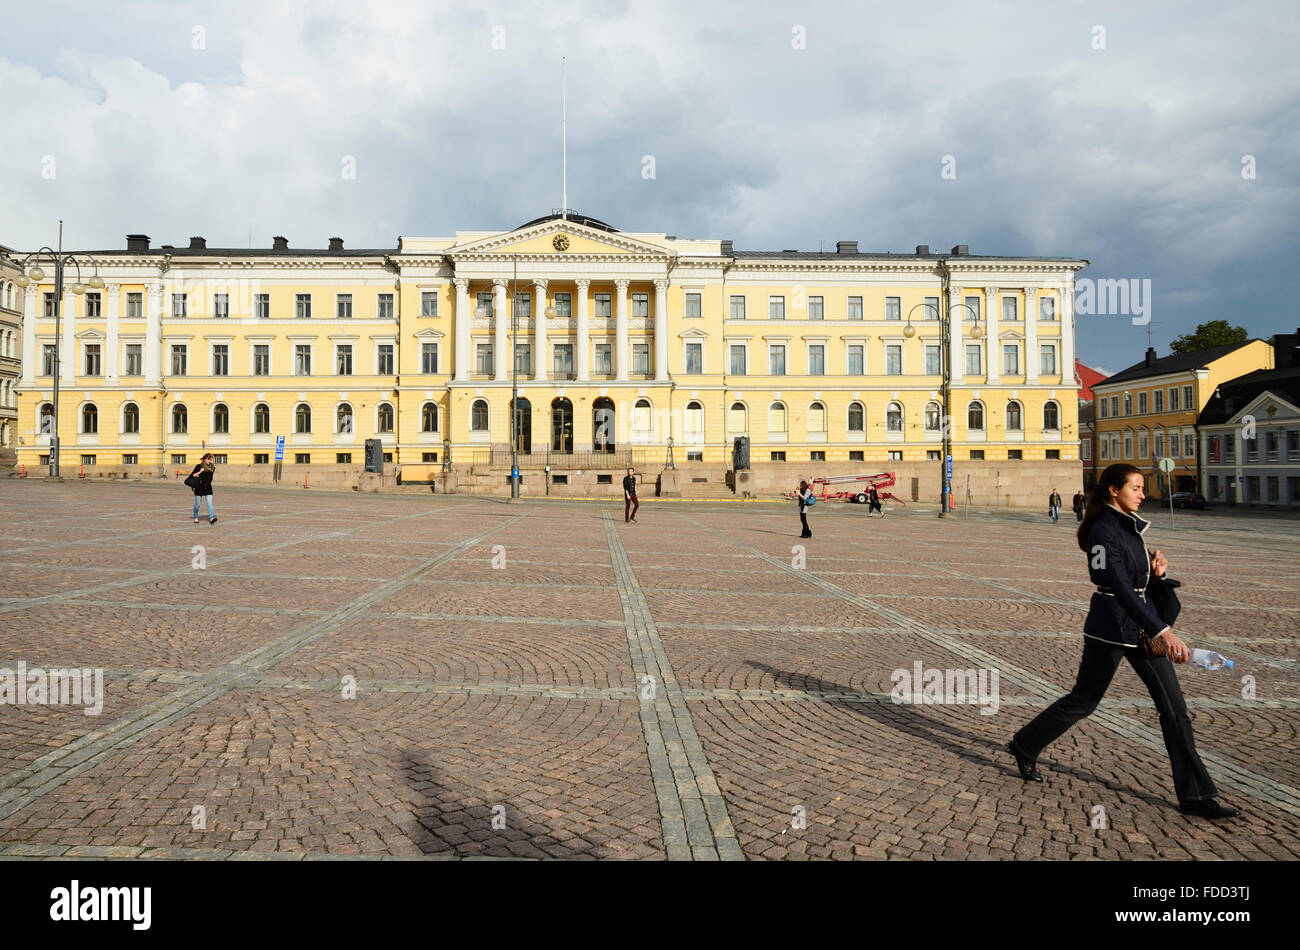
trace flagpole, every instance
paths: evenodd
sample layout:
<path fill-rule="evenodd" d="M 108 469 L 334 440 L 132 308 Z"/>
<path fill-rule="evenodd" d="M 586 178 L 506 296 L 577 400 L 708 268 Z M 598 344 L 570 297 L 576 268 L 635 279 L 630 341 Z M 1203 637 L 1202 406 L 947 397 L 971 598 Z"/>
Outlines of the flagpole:
<path fill-rule="evenodd" d="M 567 75 L 566 57 L 562 57 L 562 210 L 562 219 L 567 221 Z"/>

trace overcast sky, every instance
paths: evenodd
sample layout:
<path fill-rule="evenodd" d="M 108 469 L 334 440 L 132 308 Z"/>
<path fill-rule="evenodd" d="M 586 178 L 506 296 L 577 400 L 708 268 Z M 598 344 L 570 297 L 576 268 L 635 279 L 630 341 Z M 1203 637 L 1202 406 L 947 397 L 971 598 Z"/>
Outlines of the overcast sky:
<path fill-rule="evenodd" d="M 202 235 L 214 246 L 270 246 L 271 235 L 285 234 L 293 246 L 320 247 L 337 234 L 351 247 L 392 247 L 398 238 L 511 227 L 560 207 L 560 56 L 568 58 L 569 206 L 622 229 L 734 240 L 737 249 L 833 249 L 835 240 L 859 240 L 862 251 L 969 244 L 972 252 L 1087 258 L 1085 277 L 1152 280 L 1152 340 L 1163 355 L 1171 338 L 1208 319 L 1226 318 L 1261 337 L 1300 326 L 1294 291 L 1300 210 L 1300 20 L 1294 0 L 1247 2 L 726 2 L 307 2 L 303 0 L 47 3 L 6 6 L 0 82 L 5 122 L 0 157 L 0 243 L 23 250 L 55 241 L 60 217 L 71 248 L 124 248 L 124 233 L 148 233 L 156 246 Z M 1080 316 L 1078 354 L 1111 373 L 1141 359 L 1148 333 L 1125 316 Z"/>

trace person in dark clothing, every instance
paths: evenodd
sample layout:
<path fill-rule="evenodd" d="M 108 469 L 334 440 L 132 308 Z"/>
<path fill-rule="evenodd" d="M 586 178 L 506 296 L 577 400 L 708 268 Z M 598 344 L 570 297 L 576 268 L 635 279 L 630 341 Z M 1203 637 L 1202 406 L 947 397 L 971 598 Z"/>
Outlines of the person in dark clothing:
<path fill-rule="evenodd" d="M 868 498 L 868 518 L 873 511 L 879 512 L 883 517 L 883 510 L 878 491 L 875 485 L 869 487 Z"/>
<path fill-rule="evenodd" d="M 214 513 L 212 484 L 215 467 L 214 456 L 210 453 L 206 453 L 190 474 L 190 477 L 196 480 L 193 489 L 195 497 L 193 512 L 193 520 L 195 524 L 199 523 L 199 508 L 201 499 L 206 499 L 206 503 L 210 524 L 214 524 L 218 520 Z"/>
<path fill-rule="evenodd" d="M 1196 751 L 1191 724 L 1173 663 L 1186 663 L 1191 653 L 1186 643 L 1162 620 L 1146 596 L 1153 579 L 1164 576 L 1168 562 L 1159 550 L 1148 553 L 1141 536 L 1150 524 L 1136 514 L 1144 496 L 1142 472 L 1133 466 L 1117 462 L 1106 469 L 1092 495 L 1076 537 L 1088 560 L 1090 579 L 1097 585 L 1085 623 L 1083 656 L 1073 688 L 1016 733 L 1008 746 L 1024 781 L 1043 781 L 1035 764 L 1039 752 L 1096 709 L 1123 658 L 1127 660 L 1147 688 L 1157 708 L 1181 812 L 1208 818 L 1227 818 L 1241 813 L 1216 801 L 1217 791 Z M 1139 645 L 1140 630 L 1150 636 L 1154 657 Z"/>
<path fill-rule="evenodd" d="M 1058 523 L 1060 510 L 1062 499 L 1058 492 L 1053 488 L 1049 496 L 1049 513 L 1053 523 Z"/>
<path fill-rule="evenodd" d="M 807 480 L 801 480 L 798 488 L 797 495 L 799 513 L 802 526 L 801 538 L 811 538 L 812 536 L 807 520 L 806 511 L 809 501 L 813 494 Z"/>
<path fill-rule="evenodd" d="M 623 481 L 623 488 L 625 496 L 625 523 L 636 523 L 635 515 L 639 507 L 639 501 L 637 497 L 635 472 L 633 468 L 629 467 Z"/>
<path fill-rule="evenodd" d="M 1082 523 L 1085 503 L 1085 497 L 1083 491 L 1077 491 L 1072 501 L 1072 505 L 1077 521 Z"/>

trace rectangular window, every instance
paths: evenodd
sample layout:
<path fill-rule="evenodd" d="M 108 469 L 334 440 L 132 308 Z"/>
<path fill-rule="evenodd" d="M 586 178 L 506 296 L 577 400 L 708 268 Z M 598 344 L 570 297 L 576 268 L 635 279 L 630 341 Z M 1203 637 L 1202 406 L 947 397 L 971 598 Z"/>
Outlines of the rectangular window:
<path fill-rule="evenodd" d="M 1287 430 L 1287 454 L 1288 460 L 1295 460 L 1300 457 L 1300 430 Z"/>
<path fill-rule="evenodd" d="M 824 296 L 810 296 L 808 299 L 808 320 L 824 320 Z"/>
<path fill-rule="evenodd" d="M 784 375 L 786 372 L 786 347 L 782 344 L 769 345 L 769 375 Z"/>
<path fill-rule="evenodd" d="M 819 462 L 823 462 L 826 460 L 825 455 L 826 455 L 825 451 L 812 451 L 810 454 L 810 461 Z"/>
<path fill-rule="evenodd" d="M 1148 410 L 1148 395 L 1146 392 L 1138 393 L 1138 414 L 1146 414 Z"/>
<path fill-rule="evenodd" d="M 686 293 L 684 304 L 684 317 L 689 318 L 698 318 L 702 317 L 702 294 L 698 293 Z"/>
<path fill-rule="evenodd" d="M 295 453 L 295 464 L 310 464 L 310 453 Z"/>
<path fill-rule="evenodd" d="M 230 376 L 229 355 L 229 344 L 213 344 L 212 349 L 212 361 L 213 365 L 212 374 L 215 376 Z"/>
<path fill-rule="evenodd" d="M 779 461 L 783 462 L 786 461 L 786 451 L 772 451 L 770 454 L 770 461 Z"/>
<path fill-rule="evenodd" d="M 436 463 L 438 460 L 438 452 L 423 452 L 421 460 L 425 463 Z"/>
<path fill-rule="evenodd" d="M 85 344 L 85 375 L 90 376 L 98 376 L 102 375 L 101 357 L 101 344 Z"/>
<path fill-rule="evenodd" d="M 808 375 L 825 375 L 825 348 L 823 344 L 811 344 L 808 349 Z"/>
<path fill-rule="evenodd" d="M 702 343 L 695 342 L 686 344 L 685 353 L 685 374 L 702 374 Z"/>
<path fill-rule="evenodd" d="M 886 375 L 902 375 L 902 346 L 899 344 L 890 344 L 885 346 L 885 369 Z"/>
<path fill-rule="evenodd" d="M 1108 418 L 1108 410 L 1109 402 L 1104 398 L 1098 398 L 1097 403 L 1099 418 L 1103 419 Z"/>
<path fill-rule="evenodd" d="M 338 344 L 336 348 L 336 375 L 347 376 L 353 375 L 353 348 L 352 344 Z"/>
<path fill-rule="evenodd" d="M 964 371 L 966 375 L 980 375 L 982 361 L 981 348 L 979 344 L 967 344 L 965 348 L 965 364 Z"/>
<path fill-rule="evenodd" d="M 428 318 L 436 318 L 438 315 L 438 307 L 439 295 L 437 291 L 421 291 L 421 316 Z M 490 317 L 492 313 L 491 294 L 488 294 L 487 312 Z"/>
<path fill-rule="evenodd" d="M 555 344 L 552 351 L 553 355 L 552 376 L 556 380 L 574 379 L 573 354 L 573 344 Z"/>
<path fill-rule="evenodd" d="M 1085 461 L 1091 461 L 1091 442 L 1087 440 L 1083 440 L 1080 444 L 1081 459 Z"/>
<path fill-rule="evenodd" d="M 924 373 L 927 375 L 938 375 L 942 373 L 941 360 L 941 346 L 937 345 L 926 345 L 924 349 Z"/>
<path fill-rule="evenodd" d="M 903 452 L 900 450 L 892 450 L 888 452 L 888 459 L 892 461 L 903 461 Z"/>
<path fill-rule="evenodd" d="M 1176 387 L 1168 389 L 1169 401 L 1169 408 L 1171 412 L 1180 411 L 1180 390 Z"/>
<path fill-rule="evenodd" d="M 1184 433 L 1183 446 L 1184 450 L 1183 455 L 1185 459 L 1193 459 L 1195 456 L 1195 437 L 1194 433 Z"/>
<path fill-rule="evenodd" d="M 175 318 L 185 318 L 187 315 L 187 295 L 184 293 L 172 293 L 172 316 Z"/>
<path fill-rule="evenodd" d="M 138 464 L 138 454 L 122 454 L 122 465 L 134 465 Z"/>
<path fill-rule="evenodd" d="M 353 317 L 353 297 L 351 293 L 340 293 L 336 295 L 336 319 L 349 319 Z"/>
<path fill-rule="evenodd" d="M 125 370 L 123 375 L 130 376 L 138 376 L 142 375 L 142 344 L 134 343 L 125 344 Z"/>
<path fill-rule="evenodd" d="M 1044 296 L 1039 298 L 1039 321 L 1056 321 L 1056 301 L 1054 297 L 1050 296 Z"/>
<path fill-rule="evenodd" d="M 85 318 L 102 318 L 102 299 L 99 292 L 85 292 Z"/>
<path fill-rule="evenodd" d="M 733 320 L 742 320 L 746 318 L 746 298 L 742 295 L 731 295 L 729 306 L 729 318 Z"/>
<path fill-rule="evenodd" d="M 1175 431 L 1169 434 L 1169 454 L 1173 457 L 1179 457 L 1181 450 L 1181 440 L 1179 432 Z"/>
<path fill-rule="evenodd" d="M 1147 433 L 1139 433 L 1137 445 L 1138 447 L 1137 459 L 1144 459 L 1148 458 L 1149 452 L 1149 445 Z"/>
<path fill-rule="evenodd" d="M 480 311 L 487 317 L 492 317 L 494 314 L 494 294 L 488 290 L 483 292 L 478 292 L 476 296 L 475 316 L 478 316 Z M 436 316 L 436 307 L 434 313 L 429 316 Z"/>
<path fill-rule="evenodd" d="M 171 375 L 176 376 L 183 376 L 187 375 L 187 346 L 183 344 L 173 344 L 171 348 Z"/>
<path fill-rule="evenodd" d="M 687 452 L 687 461 L 703 461 L 703 452 Z"/>
<path fill-rule="evenodd" d="M 886 321 L 899 321 L 902 319 L 901 310 L 901 298 L 894 296 L 886 296 L 884 311 Z"/>
<path fill-rule="evenodd" d="M 1119 417 L 1119 399 L 1118 395 L 1110 396 L 1110 413 L 1111 417 Z"/>
<path fill-rule="evenodd" d="M 849 452 L 849 461 L 864 461 L 865 457 L 865 453 L 860 450 L 855 450 Z"/>
<path fill-rule="evenodd" d="M 1165 457 L 1165 437 L 1163 433 L 1156 433 L 1154 440 L 1154 457 L 1158 459 Z"/>
<path fill-rule="evenodd" d="M 438 373 L 438 343 L 434 342 L 421 342 L 421 373 L 426 374 L 434 374 Z"/>
<path fill-rule="evenodd" d="M 1013 322 L 1018 321 L 1018 313 L 1017 309 L 1018 301 L 1015 297 L 1001 297 L 1002 315 L 1002 321 Z"/>
<path fill-rule="evenodd" d="M 312 315 L 312 299 L 310 293 L 300 293 L 295 295 L 295 318 L 300 319 L 310 319 Z"/>
<path fill-rule="evenodd" d="M 637 344 L 633 343 L 631 347 L 632 365 L 631 370 L 632 374 L 647 375 L 650 373 L 649 344 Z"/>
<path fill-rule="evenodd" d="M 388 343 L 377 345 L 377 365 L 376 372 L 380 375 L 392 375 L 394 372 L 394 344 Z"/>
<path fill-rule="evenodd" d="M 270 376 L 270 344 L 255 344 L 253 348 L 253 376 Z"/>
<path fill-rule="evenodd" d="M 649 316 L 649 295 L 646 293 L 633 293 L 631 296 L 631 316 L 635 318 L 645 318 Z"/>
<path fill-rule="evenodd" d="M 863 300 L 863 296 L 849 296 L 847 301 L 846 316 L 847 320 L 864 320 Z"/>
<path fill-rule="evenodd" d="M 594 345 L 594 361 L 593 372 L 602 375 L 611 375 L 613 372 L 612 359 L 612 345 L 607 343 L 603 344 L 599 343 Z"/>
<path fill-rule="evenodd" d="M 1109 440 L 1103 437 L 1099 443 L 1099 458 L 1102 460 L 1109 460 Z"/>
<path fill-rule="evenodd" d="M 981 314 L 981 309 L 982 297 L 978 295 L 970 295 L 963 298 L 966 309 L 963 310 L 963 319 L 978 322 Z"/>
<path fill-rule="evenodd" d="M 848 345 L 847 352 L 847 371 L 848 375 L 860 375 L 864 374 L 864 347 L 860 344 Z"/>
<path fill-rule="evenodd" d="M 1008 449 L 1008 460 L 1023 460 L 1023 450 L 1017 449 Z"/>
<path fill-rule="evenodd" d="M 532 371 L 531 344 L 524 343 L 515 344 L 515 372 L 519 374 L 531 375 Z"/>
<path fill-rule="evenodd" d="M 267 293 L 259 293 L 255 295 L 254 302 L 255 315 L 257 319 L 270 319 L 270 295 Z"/>
<path fill-rule="evenodd" d="M 924 298 L 923 316 L 925 320 L 939 320 L 939 297 L 933 296 L 928 296 Z"/>
<path fill-rule="evenodd" d="M 295 370 L 294 374 L 300 376 L 307 376 L 311 375 L 311 352 L 312 348 L 310 344 L 295 344 Z"/>
<path fill-rule="evenodd" d="M 478 343 L 476 346 L 476 365 L 475 369 L 476 375 L 483 376 L 492 376 L 494 373 L 493 344 L 485 343 Z"/>
<path fill-rule="evenodd" d="M 336 453 L 336 464 L 350 464 L 352 460 L 351 453 Z"/>
<path fill-rule="evenodd" d="M 95 465 L 97 457 L 95 454 L 83 454 L 79 457 L 81 458 L 81 465 L 86 466 Z"/>
<path fill-rule="evenodd" d="M 607 293 L 598 293 L 594 295 L 594 316 L 600 318 L 608 318 L 612 316 L 612 296 Z"/>
<path fill-rule="evenodd" d="M 253 456 L 253 464 L 258 465 L 262 465 L 269 464 L 270 457 L 269 453 L 255 453 Z"/>
<path fill-rule="evenodd" d="M 730 365 L 729 372 L 733 375 L 746 375 L 746 348 L 744 345 L 734 344 L 730 346 Z"/>
<path fill-rule="evenodd" d="M 126 319 L 140 319 L 143 315 L 143 308 L 142 293 L 138 292 L 128 292 L 126 295 Z"/>
<path fill-rule="evenodd" d="M 773 295 L 769 297 L 769 319 L 774 320 L 781 320 L 785 319 L 785 296 Z"/>
<path fill-rule="evenodd" d="M 390 320 L 394 318 L 394 295 L 391 293 L 381 293 L 377 295 L 377 319 L 383 319 Z"/>
<path fill-rule="evenodd" d="M 1039 373 L 1045 375 L 1057 375 L 1056 358 L 1056 346 L 1053 344 L 1040 344 L 1040 364 Z"/>
<path fill-rule="evenodd" d="M 213 314 L 214 318 L 224 319 L 229 317 L 229 294 L 214 294 L 213 301 Z"/>
<path fill-rule="evenodd" d="M 43 292 L 43 316 L 49 318 L 54 317 L 54 311 L 55 295 L 51 292 Z"/>
<path fill-rule="evenodd" d="M 515 315 L 521 318 L 531 317 L 531 293 L 519 293 L 514 296 Z"/>
<path fill-rule="evenodd" d="M 1182 387 L 1182 403 L 1184 411 L 1194 411 L 1196 408 L 1194 404 L 1193 385 L 1186 385 Z"/>
<path fill-rule="evenodd" d="M 176 465 L 182 465 L 186 464 L 186 454 L 172 454 L 171 459 L 171 464 Z"/>
<path fill-rule="evenodd" d="M 1003 360 L 1002 373 L 1005 375 L 1019 375 L 1019 350 L 1018 345 L 1012 344 L 1005 344 L 1003 347 Z"/>
<path fill-rule="evenodd" d="M 1162 413 L 1164 410 L 1164 390 L 1156 390 L 1153 394 L 1153 411 L 1156 413 Z"/>
<path fill-rule="evenodd" d="M 556 312 L 556 316 L 560 318 L 567 318 L 572 316 L 572 294 L 568 292 L 562 292 L 554 294 L 554 305 Z"/>
<path fill-rule="evenodd" d="M 1123 447 L 1124 445 L 1124 459 L 1133 459 L 1133 436 L 1127 433 L 1124 437 Z"/>

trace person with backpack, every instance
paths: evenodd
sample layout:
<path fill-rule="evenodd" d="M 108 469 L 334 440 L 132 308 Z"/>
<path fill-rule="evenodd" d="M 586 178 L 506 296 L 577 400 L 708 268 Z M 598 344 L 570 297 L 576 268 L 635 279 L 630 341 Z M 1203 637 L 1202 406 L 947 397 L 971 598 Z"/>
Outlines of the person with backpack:
<path fill-rule="evenodd" d="M 806 515 L 806 508 L 816 504 L 815 496 L 806 480 L 801 480 L 797 492 L 798 507 L 802 528 L 801 538 L 811 538 L 812 534 L 809 527 Z"/>
<path fill-rule="evenodd" d="M 1053 487 L 1049 496 L 1049 513 L 1053 523 L 1059 523 L 1059 513 L 1062 501 L 1061 497 L 1054 487 Z"/>
<path fill-rule="evenodd" d="M 214 513 L 212 484 L 215 467 L 214 457 L 212 453 L 206 453 L 187 478 L 185 484 L 191 488 L 195 496 L 193 512 L 193 520 L 195 524 L 199 523 L 199 508 L 201 499 L 206 499 L 206 503 L 210 524 L 215 524 L 218 520 Z"/>
<path fill-rule="evenodd" d="M 868 518 L 873 511 L 879 512 L 883 519 L 883 510 L 878 491 L 875 485 L 871 485 L 868 494 Z"/>

